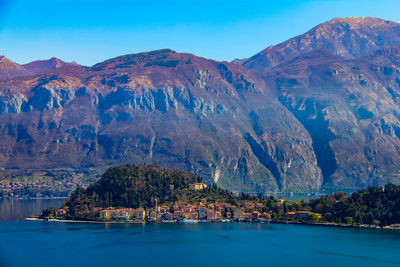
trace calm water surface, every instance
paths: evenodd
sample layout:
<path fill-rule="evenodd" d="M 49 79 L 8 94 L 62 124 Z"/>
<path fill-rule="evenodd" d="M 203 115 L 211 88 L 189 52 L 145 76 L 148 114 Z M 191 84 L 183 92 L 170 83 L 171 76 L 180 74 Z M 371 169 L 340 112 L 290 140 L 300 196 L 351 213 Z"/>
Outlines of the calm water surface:
<path fill-rule="evenodd" d="M 42 210 L 51 207 L 60 207 L 62 203 L 65 199 L 42 199 L 32 200 L 20 199 L 6 200 L 8 199 L 0 200 L 0 221 L 22 221 L 26 218 L 32 215 L 39 215 Z"/>
<path fill-rule="evenodd" d="M 183 224 L 105 224 L 9 221 L 0 223 L 0 266 L 158 266 L 287 266 L 400 266 L 400 232 L 322 227 L 264 224 L 213 223 Z"/>

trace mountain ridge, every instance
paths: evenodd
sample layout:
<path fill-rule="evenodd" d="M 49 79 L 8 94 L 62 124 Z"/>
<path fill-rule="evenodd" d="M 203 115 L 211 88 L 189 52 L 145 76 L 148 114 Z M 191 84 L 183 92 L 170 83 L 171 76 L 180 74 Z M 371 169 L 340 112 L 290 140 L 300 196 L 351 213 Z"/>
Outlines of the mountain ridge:
<path fill-rule="evenodd" d="M 367 53 L 385 46 L 391 46 L 400 45 L 400 24 L 391 21 L 368 17 L 360 18 L 351 17 L 347 18 L 335 18 L 327 22 L 318 25 L 305 33 L 292 38 L 279 44 L 269 47 L 246 60 L 243 65 L 247 68 L 262 72 L 267 70 L 305 52 L 309 52 L 313 50 L 323 48 L 342 56 L 349 58 L 355 58 Z"/>
<path fill-rule="evenodd" d="M 400 51 L 396 33 L 399 24 L 371 18 L 333 19 L 310 30 L 308 38 L 313 39 L 311 33 L 326 34 L 328 43 L 340 33 L 354 34 L 355 51 L 338 54 L 337 50 L 313 45 L 301 51 L 295 49 L 290 53 L 275 52 L 283 57 L 275 61 L 259 61 L 264 64 L 260 72 L 249 66 L 211 60 L 167 49 L 119 56 L 88 67 L 68 64 L 40 74 L 0 80 L 0 166 L 6 168 L 56 168 L 60 167 L 83 168 L 130 163 L 141 164 L 158 164 L 164 167 L 185 169 L 202 176 L 208 182 L 236 192 L 266 193 L 271 192 L 316 191 L 323 189 L 356 188 L 400 181 L 400 125 Z M 381 29 L 386 29 L 380 43 L 368 39 Z M 370 28 L 370 33 L 363 35 L 358 34 Z"/>

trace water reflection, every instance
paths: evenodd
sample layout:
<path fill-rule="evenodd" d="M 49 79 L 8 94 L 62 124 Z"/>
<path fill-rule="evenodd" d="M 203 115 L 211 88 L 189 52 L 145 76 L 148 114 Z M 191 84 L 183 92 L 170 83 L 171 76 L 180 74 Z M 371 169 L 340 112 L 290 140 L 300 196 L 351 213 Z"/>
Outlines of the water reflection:
<path fill-rule="evenodd" d="M 13 199 L 11 200 L 5 199 L 0 200 L 0 221 L 21 221 L 28 217 L 32 215 L 39 215 L 42 210 L 51 207 L 60 207 L 62 203 L 65 199 L 37 199 L 33 200 L 19 199 Z"/>

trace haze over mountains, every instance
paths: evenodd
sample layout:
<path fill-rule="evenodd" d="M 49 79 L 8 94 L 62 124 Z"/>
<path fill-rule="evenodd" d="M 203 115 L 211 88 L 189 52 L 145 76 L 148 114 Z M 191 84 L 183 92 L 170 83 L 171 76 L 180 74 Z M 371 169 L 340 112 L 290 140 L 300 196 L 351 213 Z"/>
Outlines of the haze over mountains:
<path fill-rule="evenodd" d="M 167 167 L 181 167 L 201 175 L 209 182 L 213 181 L 226 188 L 237 191 L 256 192 L 289 191 L 328 188 L 356 188 L 399 181 L 400 155 L 400 24 L 375 18 L 337 18 L 319 25 L 308 32 L 277 45 L 269 47 L 253 57 L 233 63 L 218 62 L 186 54 L 177 53 L 168 49 L 119 57 L 88 67 L 65 63 L 56 59 L 31 63 L 21 66 L 3 57 L 0 62 L 0 165 L 5 168 L 55 168 L 66 167 L 79 168 L 126 163 L 155 163 Z"/>

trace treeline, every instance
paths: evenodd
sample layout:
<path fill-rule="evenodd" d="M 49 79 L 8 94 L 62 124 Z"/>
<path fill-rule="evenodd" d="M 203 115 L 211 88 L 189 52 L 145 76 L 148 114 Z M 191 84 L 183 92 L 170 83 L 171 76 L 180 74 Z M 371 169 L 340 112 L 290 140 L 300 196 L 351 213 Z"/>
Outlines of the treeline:
<path fill-rule="evenodd" d="M 311 210 L 322 214 L 324 221 L 340 223 L 357 224 L 364 224 L 387 225 L 400 223 L 400 186 L 393 184 L 388 184 L 383 187 L 369 187 L 368 189 L 355 192 L 351 196 L 341 192 L 328 196 L 312 200 L 309 203 Z"/>

